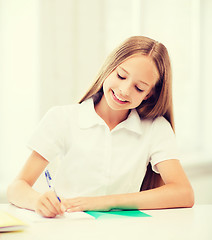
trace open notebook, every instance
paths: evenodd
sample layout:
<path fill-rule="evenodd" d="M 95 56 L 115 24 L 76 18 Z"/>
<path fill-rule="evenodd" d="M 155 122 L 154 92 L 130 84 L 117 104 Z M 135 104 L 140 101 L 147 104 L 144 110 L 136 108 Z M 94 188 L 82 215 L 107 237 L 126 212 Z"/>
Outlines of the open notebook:
<path fill-rule="evenodd" d="M 16 217 L 5 211 L 0 210 L 0 232 L 17 231 L 24 230 L 28 225 L 24 222 Z"/>
<path fill-rule="evenodd" d="M 46 218 L 39 215 L 33 211 L 28 210 L 14 207 L 16 211 L 15 212 L 17 217 L 19 218 L 28 223 L 45 222 L 51 222 L 63 220 L 63 221 L 67 220 L 67 221 L 71 220 L 82 219 L 93 220 L 97 219 L 98 220 L 108 218 L 106 219 L 114 218 L 143 217 L 151 217 L 151 216 L 145 213 L 138 210 L 126 210 L 122 211 L 117 209 L 112 211 L 96 211 L 76 212 L 69 213 L 65 212 L 63 216 L 59 216 L 59 215 L 54 218 Z"/>

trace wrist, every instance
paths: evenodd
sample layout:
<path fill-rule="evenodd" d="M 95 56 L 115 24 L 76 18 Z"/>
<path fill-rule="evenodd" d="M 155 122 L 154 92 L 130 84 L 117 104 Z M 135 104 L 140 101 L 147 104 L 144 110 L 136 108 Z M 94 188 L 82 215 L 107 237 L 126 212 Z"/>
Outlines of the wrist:
<path fill-rule="evenodd" d="M 136 203 L 136 193 L 129 193 L 125 194 L 121 194 L 107 196 L 109 197 L 108 203 L 110 204 L 110 209 L 116 208 L 123 209 L 138 209 L 138 207 Z"/>
<path fill-rule="evenodd" d="M 106 200 L 105 198 L 107 206 L 107 207 L 109 210 L 117 208 L 123 208 L 124 204 L 125 206 L 124 202 L 124 198 L 125 199 L 123 195 L 121 194 L 115 194 L 113 195 L 109 195 L 105 196 Z"/>
<path fill-rule="evenodd" d="M 106 196 L 107 208 L 110 210 L 116 208 L 117 208 L 118 202 L 118 195 L 108 195 Z"/>

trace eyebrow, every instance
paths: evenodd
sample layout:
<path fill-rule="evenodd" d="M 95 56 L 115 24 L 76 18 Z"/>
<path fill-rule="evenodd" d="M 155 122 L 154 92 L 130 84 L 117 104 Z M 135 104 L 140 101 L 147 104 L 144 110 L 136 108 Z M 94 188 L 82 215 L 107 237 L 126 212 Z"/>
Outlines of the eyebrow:
<path fill-rule="evenodd" d="M 129 75 L 129 72 L 122 67 L 119 66 L 119 68 L 120 68 L 126 73 Z M 138 81 L 140 82 L 148 86 L 149 86 L 149 84 L 140 80 Z"/>

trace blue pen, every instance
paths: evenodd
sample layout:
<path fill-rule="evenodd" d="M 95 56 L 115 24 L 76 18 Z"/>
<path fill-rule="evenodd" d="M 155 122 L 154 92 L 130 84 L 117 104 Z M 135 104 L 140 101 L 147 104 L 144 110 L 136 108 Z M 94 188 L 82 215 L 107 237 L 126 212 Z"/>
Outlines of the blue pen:
<path fill-rule="evenodd" d="M 54 191 L 59 201 L 61 202 L 61 201 L 57 194 L 53 185 L 52 179 L 50 174 L 48 170 L 46 170 L 45 173 L 45 175 L 49 188 Z"/>

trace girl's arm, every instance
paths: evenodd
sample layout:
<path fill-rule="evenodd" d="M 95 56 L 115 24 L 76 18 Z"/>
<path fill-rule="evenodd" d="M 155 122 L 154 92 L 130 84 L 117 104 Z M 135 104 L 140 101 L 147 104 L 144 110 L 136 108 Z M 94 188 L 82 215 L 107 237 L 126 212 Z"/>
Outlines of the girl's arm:
<path fill-rule="evenodd" d="M 165 184 L 163 186 L 150 190 L 134 193 L 122 194 L 106 196 L 95 197 L 81 198 L 69 199 L 64 202 L 69 211 L 100 210 L 108 210 L 113 208 L 130 209 L 158 209 L 167 208 L 188 207 L 192 207 L 194 203 L 194 196 L 192 188 L 178 160 L 167 160 L 157 164 L 157 167 Z"/>
<path fill-rule="evenodd" d="M 121 206 L 122 204 L 125 205 L 127 200 L 131 204 L 139 209 L 158 209 L 167 208 L 188 207 L 192 207 L 194 204 L 194 195 L 193 190 L 185 173 L 179 161 L 177 160 L 168 160 L 159 163 L 156 165 L 161 176 L 165 184 L 163 186 L 153 189 L 133 194 L 129 194 L 128 198 L 121 197 L 121 194 L 117 199 L 117 204 Z"/>
<path fill-rule="evenodd" d="M 50 217 L 54 217 L 58 214 L 62 214 L 61 205 L 54 193 L 54 192 L 50 191 L 43 194 L 39 193 L 32 188 L 33 185 L 48 164 L 48 161 L 39 154 L 37 152 L 33 151 L 23 168 L 17 177 L 10 185 L 8 188 L 7 194 L 9 202 L 19 207 L 28 209 L 33 210 L 44 216 Z"/>

